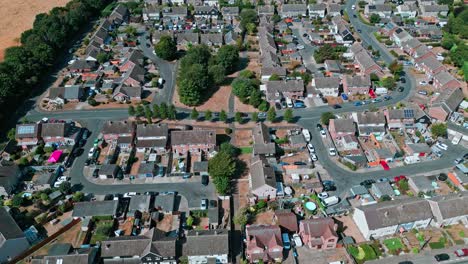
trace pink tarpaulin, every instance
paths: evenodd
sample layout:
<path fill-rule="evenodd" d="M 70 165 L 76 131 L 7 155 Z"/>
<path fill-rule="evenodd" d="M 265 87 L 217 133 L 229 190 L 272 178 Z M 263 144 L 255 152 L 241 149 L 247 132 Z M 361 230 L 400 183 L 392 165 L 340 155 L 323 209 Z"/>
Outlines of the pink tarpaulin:
<path fill-rule="evenodd" d="M 63 152 L 61 150 L 57 150 L 55 151 L 51 154 L 51 155 L 48 160 L 49 163 L 54 163 L 58 162 Z"/>

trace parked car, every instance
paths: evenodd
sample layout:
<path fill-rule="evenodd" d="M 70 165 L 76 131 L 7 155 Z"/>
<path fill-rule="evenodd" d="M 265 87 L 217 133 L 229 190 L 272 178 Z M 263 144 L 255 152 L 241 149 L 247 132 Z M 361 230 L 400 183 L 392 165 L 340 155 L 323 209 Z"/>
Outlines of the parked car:
<path fill-rule="evenodd" d="M 297 165 L 299 166 L 300 165 L 308 165 L 304 162 L 301 161 L 297 161 L 292 164 Z"/>
<path fill-rule="evenodd" d="M 343 100 L 348 100 L 349 99 L 347 95 L 343 93 L 342 92 L 341 96 Z"/>
<path fill-rule="evenodd" d="M 207 186 L 209 182 L 209 176 L 207 175 L 202 175 L 201 181 L 203 185 Z"/>
<path fill-rule="evenodd" d="M 325 130 L 321 129 L 323 130 L 320 130 L 320 133 L 323 138 L 327 137 L 326 136 L 326 134 Z"/>
<path fill-rule="evenodd" d="M 316 161 L 318 161 L 318 158 L 316 154 L 311 153 L 310 156 L 311 160 L 315 162 Z"/>
<path fill-rule="evenodd" d="M 296 247 L 302 247 L 303 245 L 302 241 L 298 233 L 294 234 L 293 237 L 294 243 Z"/>
<path fill-rule="evenodd" d="M 429 84 L 425 81 L 421 81 L 420 80 L 419 85 L 426 85 Z"/>
<path fill-rule="evenodd" d="M 95 148 L 93 147 L 89 150 L 88 154 L 88 158 L 91 158 L 93 155 L 95 151 Z"/>
<path fill-rule="evenodd" d="M 402 86 L 401 85 L 398 89 L 399 92 L 403 92 L 404 91 L 404 87 Z"/>
<path fill-rule="evenodd" d="M 336 149 L 334 148 L 329 148 L 329 155 L 332 156 L 336 156 L 337 154 Z"/>
<path fill-rule="evenodd" d="M 462 248 L 464 249 L 459 249 L 454 252 L 454 254 L 458 257 L 463 257 L 468 256 L 468 248 Z"/>
<path fill-rule="evenodd" d="M 287 250 L 291 248 L 291 242 L 290 244 L 289 234 L 287 233 L 282 233 L 283 246 L 285 250 L 286 248 Z"/>
<path fill-rule="evenodd" d="M 309 130 L 304 128 L 303 130 L 302 128 L 302 133 L 307 143 L 308 142 L 311 140 L 311 136 Z"/>
<path fill-rule="evenodd" d="M 267 113 L 265 112 L 260 112 L 259 114 L 258 112 L 258 117 L 261 118 L 266 118 L 267 117 Z"/>
<path fill-rule="evenodd" d="M 400 81 L 402 83 L 406 83 L 406 79 L 405 78 L 401 78 Z"/>
<path fill-rule="evenodd" d="M 363 31 L 360 29 L 357 30 L 359 34 L 360 33 Z"/>
<path fill-rule="evenodd" d="M 420 90 L 416 93 L 427 96 L 428 94 L 428 92 L 424 90 Z"/>
<path fill-rule="evenodd" d="M 341 108 L 341 105 L 337 104 L 336 104 L 332 106 L 334 108 L 332 109 L 337 109 Z"/>
<path fill-rule="evenodd" d="M 311 153 L 315 153 L 315 149 L 314 146 L 310 143 L 308 143 L 307 146 L 308 151 Z"/>
<path fill-rule="evenodd" d="M 463 157 L 464 159 L 468 159 L 468 153 L 466 153 Z"/>
<path fill-rule="evenodd" d="M 354 106 L 361 106 L 362 104 L 362 102 L 360 101 L 356 101 L 358 102 L 354 102 Z"/>
<path fill-rule="evenodd" d="M 381 178 L 376 181 L 378 182 L 389 182 L 391 181 L 387 178 Z"/>
<path fill-rule="evenodd" d="M 465 160 L 462 158 L 458 158 L 454 160 L 454 164 L 457 165 L 463 162 Z"/>
<path fill-rule="evenodd" d="M 321 124 L 318 124 L 316 125 L 319 130 L 323 130 L 323 128 Z"/>
<path fill-rule="evenodd" d="M 433 257 L 439 262 L 444 261 L 451 259 L 450 258 L 450 256 L 448 254 L 444 253 L 440 254 L 438 254 Z"/>
<path fill-rule="evenodd" d="M 373 183 L 375 183 L 375 180 L 369 179 L 363 181 L 359 184 L 362 186 L 367 187 L 365 188 L 370 188 Z"/>
<path fill-rule="evenodd" d="M 327 192 L 322 192 L 317 195 L 319 197 L 317 198 L 324 199 L 329 197 L 329 196 Z"/>
<path fill-rule="evenodd" d="M 382 99 L 378 98 L 376 98 L 372 100 L 372 103 L 377 103 L 382 102 Z"/>
<path fill-rule="evenodd" d="M 392 97 L 388 95 L 385 95 L 384 97 L 384 101 L 385 99 L 387 101 L 392 99 Z"/>
<path fill-rule="evenodd" d="M 294 108 L 305 108 L 306 107 L 304 103 L 303 102 L 299 102 L 298 101 L 294 102 Z"/>
<path fill-rule="evenodd" d="M 206 199 L 201 199 L 200 209 L 203 210 L 207 210 L 208 208 L 208 200 Z"/>
<path fill-rule="evenodd" d="M 439 142 L 438 142 L 434 145 L 436 145 L 436 147 L 442 150 L 448 150 L 448 146 L 446 144 Z"/>

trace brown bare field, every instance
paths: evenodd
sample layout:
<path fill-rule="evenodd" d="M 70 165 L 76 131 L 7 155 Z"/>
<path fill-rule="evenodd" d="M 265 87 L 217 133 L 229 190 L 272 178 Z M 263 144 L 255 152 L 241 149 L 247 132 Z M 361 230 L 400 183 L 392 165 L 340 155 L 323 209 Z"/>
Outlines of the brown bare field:
<path fill-rule="evenodd" d="M 20 44 L 18 43 L 22 32 L 32 27 L 36 14 L 47 12 L 54 7 L 59 6 L 63 6 L 70 1 L 68 0 L 13 0 L 15 1 L 7 0 L 0 0 L 0 54 L 0 60 L 3 60 L 4 52 L 6 48 Z"/>
<path fill-rule="evenodd" d="M 231 86 L 221 86 L 208 100 L 201 105 L 196 107 L 197 111 L 198 111 L 203 115 L 202 111 L 210 110 L 216 112 L 223 110 L 227 111 L 228 109 L 229 99 L 231 91 Z M 173 97 L 173 104 L 177 107 L 191 109 L 191 107 L 183 104 L 179 99 L 178 90 L 176 85 Z"/>

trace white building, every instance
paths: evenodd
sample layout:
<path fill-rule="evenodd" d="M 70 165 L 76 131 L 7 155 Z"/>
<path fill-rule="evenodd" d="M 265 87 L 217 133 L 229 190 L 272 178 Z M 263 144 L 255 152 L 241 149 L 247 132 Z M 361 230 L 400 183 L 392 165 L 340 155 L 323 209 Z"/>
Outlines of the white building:
<path fill-rule="evenodd" d="M 401 232 L 408 231 L 414 228 L 417 229 L 424 229 L 430 224 L 433 216 L 432 215 L 431 208 L 426 200 L 418 198 L 410 198 L 412 199 L 397 200 L 384 202 L 370 205 L 357 207 L 354 212 L 353 219 L 360 231 L 366 239 L 377 238 Z"/>

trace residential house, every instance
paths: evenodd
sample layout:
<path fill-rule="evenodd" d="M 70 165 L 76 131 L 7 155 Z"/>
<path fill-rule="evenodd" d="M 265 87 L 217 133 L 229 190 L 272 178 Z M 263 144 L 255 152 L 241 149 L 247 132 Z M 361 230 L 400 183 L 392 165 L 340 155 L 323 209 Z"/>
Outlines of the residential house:
<path fill-rule="evenodd" d="M 341 16 L 341 12 L 342 6 L 340 4 L 332 3 L 328 3 L 327 10 L 327 15 L 333 17 L 337 16 Z"/>
<path fill-rule="evenodd" d="M 359 147 L 359 143 L 355 135 L 345 135 L 336 140 L 339 142 L 341 147 L 342 148 L 338 150 L 350 151 L 357 150 Z"/>
<path fill-rule="evenodd" d="M 15 135 L 15 139 L 18 143 L 18 146 L 22 146 L 24 148 L 37 145 L 40 138 L 41 130 L 41 123 L 31 123 L 29 124 L 20 124 L 16 125 Z"/>
<path fill-rule="evenodd" d="M 264 81 L 268 81 L 272 75 L 276 75 L 281 78 L 285 78 L 287 73 L 285 68 L 281 67 L 262 67 L 261 70 L 261 80 Z"/>
<path fill-rule="evenodd" d="M 41 137 L 46 146 L 59 145 L 57 146 L 66 145 L 74 145 L 77 139 L 79 133 L 79 129 L 77 129 L 68 123 L 42 123 L 41 128 Z"/>
<path fill-rule="evenodd" d="M 407 31 L 401 28 L 396 28 L 398 29 L 394 30 L 391 36 L 392 40 L 394 41 L 396 45 L 401 46 L 403 42 L 405 42 L 413 38 Z"/>
<path fill-rule="evenodd" d="M 186 18 L 188 13 L 187 8 L 186 6 L 173 6 L 171 7 L 167 7 L 163 9 L 162 14 L 163 18 L 168 18 L 174 21 L 178 21 L 183 20 Z"/>
<path fill-rule="evenodd" d="M 384 112 L 387 122 L 388 129 L 392 130 L 393 129 L 399 129 L 410 128 L 414 127 L 415 113 L 414 109 L 408 108 L 404 108 L 406 109 L 391 109 L 384 111 Z"/>
<path fill-rule="evenodd" d="M 208 161 L 198 161 L 193 163 L 192 171 L 194 174 L 195 175 L 209 175 L 208 170 Z"/>
<path fill-rule="evenodd" d="M 288 233 L 290 234 L 297 233 L 299 229 L 298 228 L 298 220 L 296 214 L 289 209 L 282 209 L 278 210 L 275 210 L 274 221 L 274 223 L 280 227 L 282 233 Z"/>
<path fill-rule="evenodd" d="M 122 236 L 110 238 L 102 242 L 101 253 L 101 257 L 104 264 L 109 263 L 114 263 L 118 262 L 123 263 L 162 264 L 177 264 L 176 247 L 176 238 L 170 237 L 165 237 L 160 231 L 155 228 L 152 228 L 142 235 L 136 236 Z"/>
<path fill-rule="evenodd" d="M 439 72 L 433 76 L 433 86 L 437 89 L 441 90 L 452 89 L 460 88 L 461 87 L 461 83 L 452 75 L 446 71 L 441 71 Z"/>
<path fill-rule="evenodd" d="M 404 148 L 406 156 L 410 156 L 419 157 L 429 156 L 432 152 L 431 148 L 425 143 L 409 143 L 405 144 Z"/>
<path fill-rule="evenodd" d="M 332 17 L 332 23 L 330 27 L 331 32 L 335 35 L 335 38 L 338 43 L 353 43 L 355 39 L 354 38 L 352 32 L 349 28 L 349 26 L 347 22 L 339 15 Z"/>
<path fill-rule="evenodd" d="M 417 28 L 416 31 L 416 35 L 421 38 L 432 40 L 441 40 L 443 36 L 443 33 L 441 29 L 436 26 L 430 26 L 432 27 L 422 28 Z"/>
<path fill-rule="evenodd" d="M 281 235 L 281 231 L 279 227 L 274 225 L 251 225 L 246 227 L 246 244 L 245 251 L 247 259 L 251 262 L 257 262 L 262 261 L 266 263 L 273 262 L 281 262 L 283 254 L 283 244 Z"/>
<path fill-rule="evenodd" d="M 162 195 L 157 195 L 155 198 L 154 204 L 154 208 L 159 211 L 167 214 L 171 214 L 173 212 L 177 211 L 177 209 L 175 206 L 176 196 L 173 194 L 166 194 Z"/>
<path fill-rule="evenodd" d="M 13 194 L 19 185 L 21 180 L 22 174 L 21 170 L 20 169 L 15 163 L 2 160 L 1 162 L 0 160 L 0 196 L 9 197 Z"/>
<path fill-rule="evenodd" d="M 376 239 L 381 237 L 415 229 L 423 229 L 429 226 L 432 219 L 432 213 L 429 204 L 426 200 L 419 198 L 410 198 L 406 199 L 401 199 L 363 206 L 356 207 L 354 212 L 353 219 L 365 239 L 375 238 Z"/>
<path fill-rule="evenodd" d="M 371 81 L 369 75 L 357 75 L 351 76 L 347 75 L 343 78 L 342 82 L 343 86 L 343 92 L 346 94 L 352 95 L 361 94 L 368 94 L 371 86 Z"/>
<path fill-rule="evenodd" d="M 107 121 L 104 125 L 101 132 L 103 135 L 104 140 L 109 143 L 115 143 L 120 139 L 126 139 L 120 141 L 128 141 L 133 142 L 133 138 L 135 133 L 135 126 L 133 122 L 129 122 L 125 120 L 126 121 Z"/>
<path fill-rule="evenodd" d="M 24 234 L 13 218 L 7 210 L 3 206 L 0 209 L 0 220 L 2 224 L 0 226 L 0 237 L 2 242 L 0 245 L 0 263 L 7 263 L 19 255 L 24 251 L 30 248 L 30 245 Z"/>
<path fill-rule="evenodd" d="M 319 92 L 324 96 L 330 96 L 337 97 L 339 94 L 339 88 L 341 83 L 341 79 L 338 77 L 314 77 L 312 81 L 312 86 L 315 90 Z"/>
<path fill-rule="evenodd" d="M 152 36 L 152 42 L 154 43 L 158 43 L 160 41 L 161 37 L 166 36 L 170 36 L 168 37 L 174 38 L 174 31 L 165 30 L 163 31 L 155 31 Z"/>
<path fill-rule="evenodd" d="M 232 30 L 229 30 L 224 36 L 224 43 L 227 45 L 237 45 L 239 38 L 240 37 L 238 33 Z"/>
<path fill-rule="evenodd" d="M 385 124 L 386 124 L 385 120 L 385 116 L 383 112 L 363 112 L 359 113 L 353 113 L 353 116 L 358 125 L 359 136 L 370 136 L 371 134 L 376 135 L 382 135 L 386 133 Z"/>
<path fill-rule="evenodd" d="M 448 6 L 446 5 L 440 5 L 434 4 L 436 5 L 424 5 L 420 6 L 421 14 L 419 14 L 423 17 L 427 17 L 438 18 L 439 16 L 446 17 L 447 17 L 449 10 Z"/>
<path fill-rule="evenodd" d="M 199 38 L 199 34 L 194 32 L 189 32 L 185 31 L 183 32 L 178 34 L 177 37 L 177 44 L 179 49 L 182 49 L 187 50 L 190 46 L 194 45 L 198 45 L 200 43 Z"/>
<path fill-rule="evenodd" d="M 401 4 L 403 5 L 398 5 L 394 14 L 396 15 L 400 15 L 403 18 L 413 18 L 417 17 L 418 13 L 418 8 L 416 5 L 412 4 Z"/>
<path fill-rule="evenodd" d="M 223 45 L 223 34 L 221 33 L 209 33 L 205 34 L 201 34 L 200 39 L 201 44 L 205 44 L 208 46 L 212 46 L 221 47 L 219 46 Z"/>
<path fill-rule="evenodd" d="M 101 27 L 99 27 L 92 36 L 91 39 L 92 42 L 95 42 L 99 44 L 100 45 L 106 45 L 110 44 L 111 38 L 108 31 Z"/>
<path fill-rule="evenodd" d="M 336 248 L 338 237 L 336 232 L 337 228 L 337 224 L 335 224 L 333 218 L 313 218 L 311 219 L 301 220 L 299 224 L 299 234 L 304 244 L 305 245 L 312 249 L 331 249 Z"/>
<path fill-rule="evenodd" d="M 86 248 L 76 248 L 74 249 L 70 243 L 54 243 L 48 251 L 48 254 L 44 256 L 34 256 L 31 260 L 30 264 L 39 264 L 62 263 L 87 263 L 94 264 L 99 263 L 99 249 L 94 247 Z"/>
<path fill-rule="evenodd" d="M 146 213 L 150 212 L 151 199 L 151 195 L 136 195 L 131 197 L 128 209 L 128 214 L 132 216 L 136 214 L 135 213 L 139 212 L 140 213 Z"/>
<path fill-rule="evenodd" d="M 412 56 L 412 60 L 416 65 L 416 63 L 429 57 L 433 57 L 436 58 L 436 56 L 425 44 L 421 45 L 416 48 L 411 56 Z"/>
<path fill-rule="evenodd" d="M 253 153 L 254 155 L 258 155 L 273 156 L 276 152 L 276 146 L 274 142 L 272 142 L 270 136 L 268 127 L 262 122 L 260 122 L 256 124 L 256 125 L 253 129 L 252 135 L 253 139 Z"/>
<path fill-rule="evenodd" d="M 468 203 L 468 192 L 464 191 L 459 193 L 453 193 L 448 195 L 442 196 L 438 196 L 428 199 L 429 204 L 432 210 L 434 218 L 432 224 L 438 227 L 442 227 L 456 224 L 460 223 L 466 225 L 468 222 L 468 207 L 466 206 Z"/>
<path fill-rule="evenodd" d="M 422 45 L 424 45 L 416 38 L 412 38 L 402 43 L 401 44 L 400 48 L 404 51 L 412 57 L 418 47 Z"/>
<path fill-rule="evenodd" d="M 235 19 L 239 16 L 239 7 L 235 6 L 233 7 L 224 7 L 221 9 L 221 13 L 223 17 L 223 19 L 227 20 L 231 20 L 231 21 Z"/>
<path fill-rule="evenodd" d="M 167 124 L 160 123 L 158 124 L 141 124 L 137 125 L 136 132 L 136 146 L 137 152 L 154 151 L 158 153 L 165 153 L 168 141 L 168 128 Z"/>
<path fill-rule="evenodd" d="M 156 169 L 156 162 L 154 161 L 142 161 L 144 162 L 140 163 L 137 174 L 137 178 L 150 178 L 154 177 L 159 174 L 158 173 Z"/>
<path fill-rule="evenodd" d="M 437 98 L 432 102 L 429 108 L 428 113 L 430 117 L 439 121 L 444 122 L 451 113 L 457 110 L 459 104 L 463 101 L 464 97 L 463 93 L 460 87 L 455 89 L 451 89 L 443 90 Z"/>
<path fill-rule="evenodd" d="M 143 54 L 140 50 L 131 49 L 130 51 L 125 54 L 123 59 L 122 60 L 119 65 L 119 71 L 122 72 L 126 72 L 130 71 L 136 66 L 138 66 L 143 67 L 145 62 L 145 58 Z"/>
<path fill-rule="evenodd" d="M 203 3 L 206 7 L 206 5 L 211 6 L 218 6 L 219 4 L 217 0 L 203 0 Z"/>
<path fill-rule="evenodd" d="M 128 9 L 125 5 L 121 4 L 119 4 L 112 12 L 109 16 L 108 20 L 109 19 L 113 24 L 119 25 L 125 22 L 127 22 L 130 16 L 130 13 Z"/>
<path fill-rule="evenodd" d="M 371 189 L 372 192 L 377 199 L 381 199 L 383 196 L 387 196 L 392 198 L 395 197 L 395 193 L 393 188 L 392 187 L 389 182 L 377 182 L 372 184 Z"/>
<path fill-rule="evenodd" d="M 195 5 L 193 14 L 195 18 L 217 18 L 220 13 L 216 6 L 196 6 Z"/>
<path fill-rule="evenodd" d="M 79 60 L 75 60 L 72 64 L 67 67 L 70 72 L 73 73 L 78 74 L 88 72 L 90 72 L 96 69 L 97 67 L 97 63 L 94 61 Z"/>
<path fill-rule="evenodd" d="M 155 5 L 148 5 L 144 7 L 142 13 L 143 11 L 143 19 L 144 21 L 153 20 L 158 20 L 162 17 L 161 14 L 161 9 L 159 6 Z"/>
<path fill-rule="evenodd" d="M 305 17 L 307 14 L 307 5 L 305 4 L 283 4 L 278 12 L 279 15 L 283 18 L 290 18 Z"/>
<path fill-rule="evenodd" d="M 409 177 L 408 182 L 409 187 L 417 193 L 426 193 L 433 192 L 437 189 L 439 189 L 437 177 L 436 175 L 416 175 L 412 177 Z"/>
<path fill-rule="evenodd" d="M 209 208 L 207 213 L 208 217 L 208 223 L 209 229 L 217 229 L 220 227 L 221 221 L 220 216 L 220 212 L 219 207 L 214 207 L 216 208 Z"/>
<path fill-rule="evenodd" d="M 53 87 L 49 89 L 49 93 L 48 98 L 52 100 L 57 99 L 55 98 L 60 98 L 66 101 L 67 102 L 75 102 L 82 101 L 84 97 L 84 90 L 82 86 L 80 85 L 70 85 L 72 86 L 64 87 Z"/>
<path fill-rule="evenodd" d="M 171 131 L 171 145 L 173 152 L 182 154 L 186 154 L 188 151 L 192 154 L 200 154 L 203 152 L 210 152 L 214 150 L 216 146 L 216 131 L 212 130 L 188 130 L 184 131 Z"/>
<path fill-rule="evenodd" d="M 266 97 L 267 101 L 272 102 L 278 102 L 284 98 L 296 99 L 303 96 L 304 92 L 304 84 L 303 80 L 282 80 L 280 81 L 270 81 L 266 82 Z"/>
<path fill-rule="evenodd" d="M 259 199 L 264 199 L 266 200 L 275 199 L 277 191 L 276 176 L 273 167 L 266 161 L 264 157 L 254 156 L 252 159 L 250 170 L 250 177 L 249 186 L 252 193 L 254 195 Z"/>
<path fill-rule="evenodd" d="M 344 118 L 342 119 L 330 119 L 328 130 L 332 139 L 338 139 L 345 136 L 355 136 L 356 134 L 356 127 L 354 122 L 352 119 Z"/>
<path fill-rule="evenodd" d="M 261 5 L 257 6 L 257 12 L 258 16 L 273 16 L 275 11 L 275 6 L 273 5 Z"/>
<path fill-rule="evenodd" d="M 138 86 L 136 87 L 143 85 L 145 81 L 145 77 L 146 69 L 138 65 L 136 65 L 133 67 L 123 75 L 123 80 L 124 78 L 123 84 L 127 86 Z"/>
<path fill-rule="evenodd" d="M 119 201 L 115 200 L 106 200 L 104 201 L 99 201 L 79 202 L 75 203 L 72 215 L 73 218 L 82 217 L 80 218 L 99 216 L 116 216 L 118 208 Z"/>
<path fill-rule="evenodd" d="M 392 6 L 387 4 L 377 4 L 375 5 L 366 5 L 364 11 L 365 16 L 369 17 L 373 14 L 377 14 L 378 15 L 382 18 L 390 18 L 392 14 Z"/>
<path fill-rule="evenodd" d="M 354 60 L 355 58 L 355 67 L 360 69 L 361 74 L 370 76 L 371 73 L 374 73 L 380 77 L 383 76 L 382 68 L 377 64 L 367 51 L 363 50 L 355 54 Z"/>
<path fill-rule="evenodd" d="M 445 66 L 438 60 L 432 56 L 429 56 L 429 57 L 422 59 L 415 63 L 416 68 L 419 70 L 424 71 L 426 75 L 428 78 L 432 78 L 438 73 L 446 70 Z"/>
<path fill-rule="evenodd" d="M 308 5 L 309 17 L 312 18 L 324 18 L 326 14 L 327 7 L 325 3 L 320 3 L 318 4 L 310 4 Z"/>
<path fill-rule="evenodd" d="M 418 3 L 418 7 L 419 5 L 420 7 L 426 5 L 434 5 L 438 2 L 434 0 L 417 0 L 416 2 Z"/>
<path fill-rule="evenodd" d="M 99 178 L 102 179 L 110 179 L 117 178 L 120 173 L 121 173 L 121 167 L 115 164 L 103 164 L 99 170 L 98 175 Z"/>
<path fill-rule="evenodd" d="M 201 263 L 220 263 L 224 264 L 229 262 L 229 234 L 227 229 L 216 229 L 214 230 L 189 230 L 186 236 L 186 242 L 183 246 L 183 255 L 188 257 L 188 263 L 192 264 Z"/>
<path fill-rule="evenodd" d="M 325 68 L 327 72 L 334 73 L 340 73 L 343 71 L 343 67 L 340 61 L 336 60 L 325 60 L 324 63 Z"/>
<path fill-rule="evenodd" d="M 121 102 L 139 101 L 141 100 L 141 97 L 143 92 L 143 88 L 140 86 L 128 86 L 120 85 L 115 89 L 113 93 L 113 97 L 116 101 Z"/>

